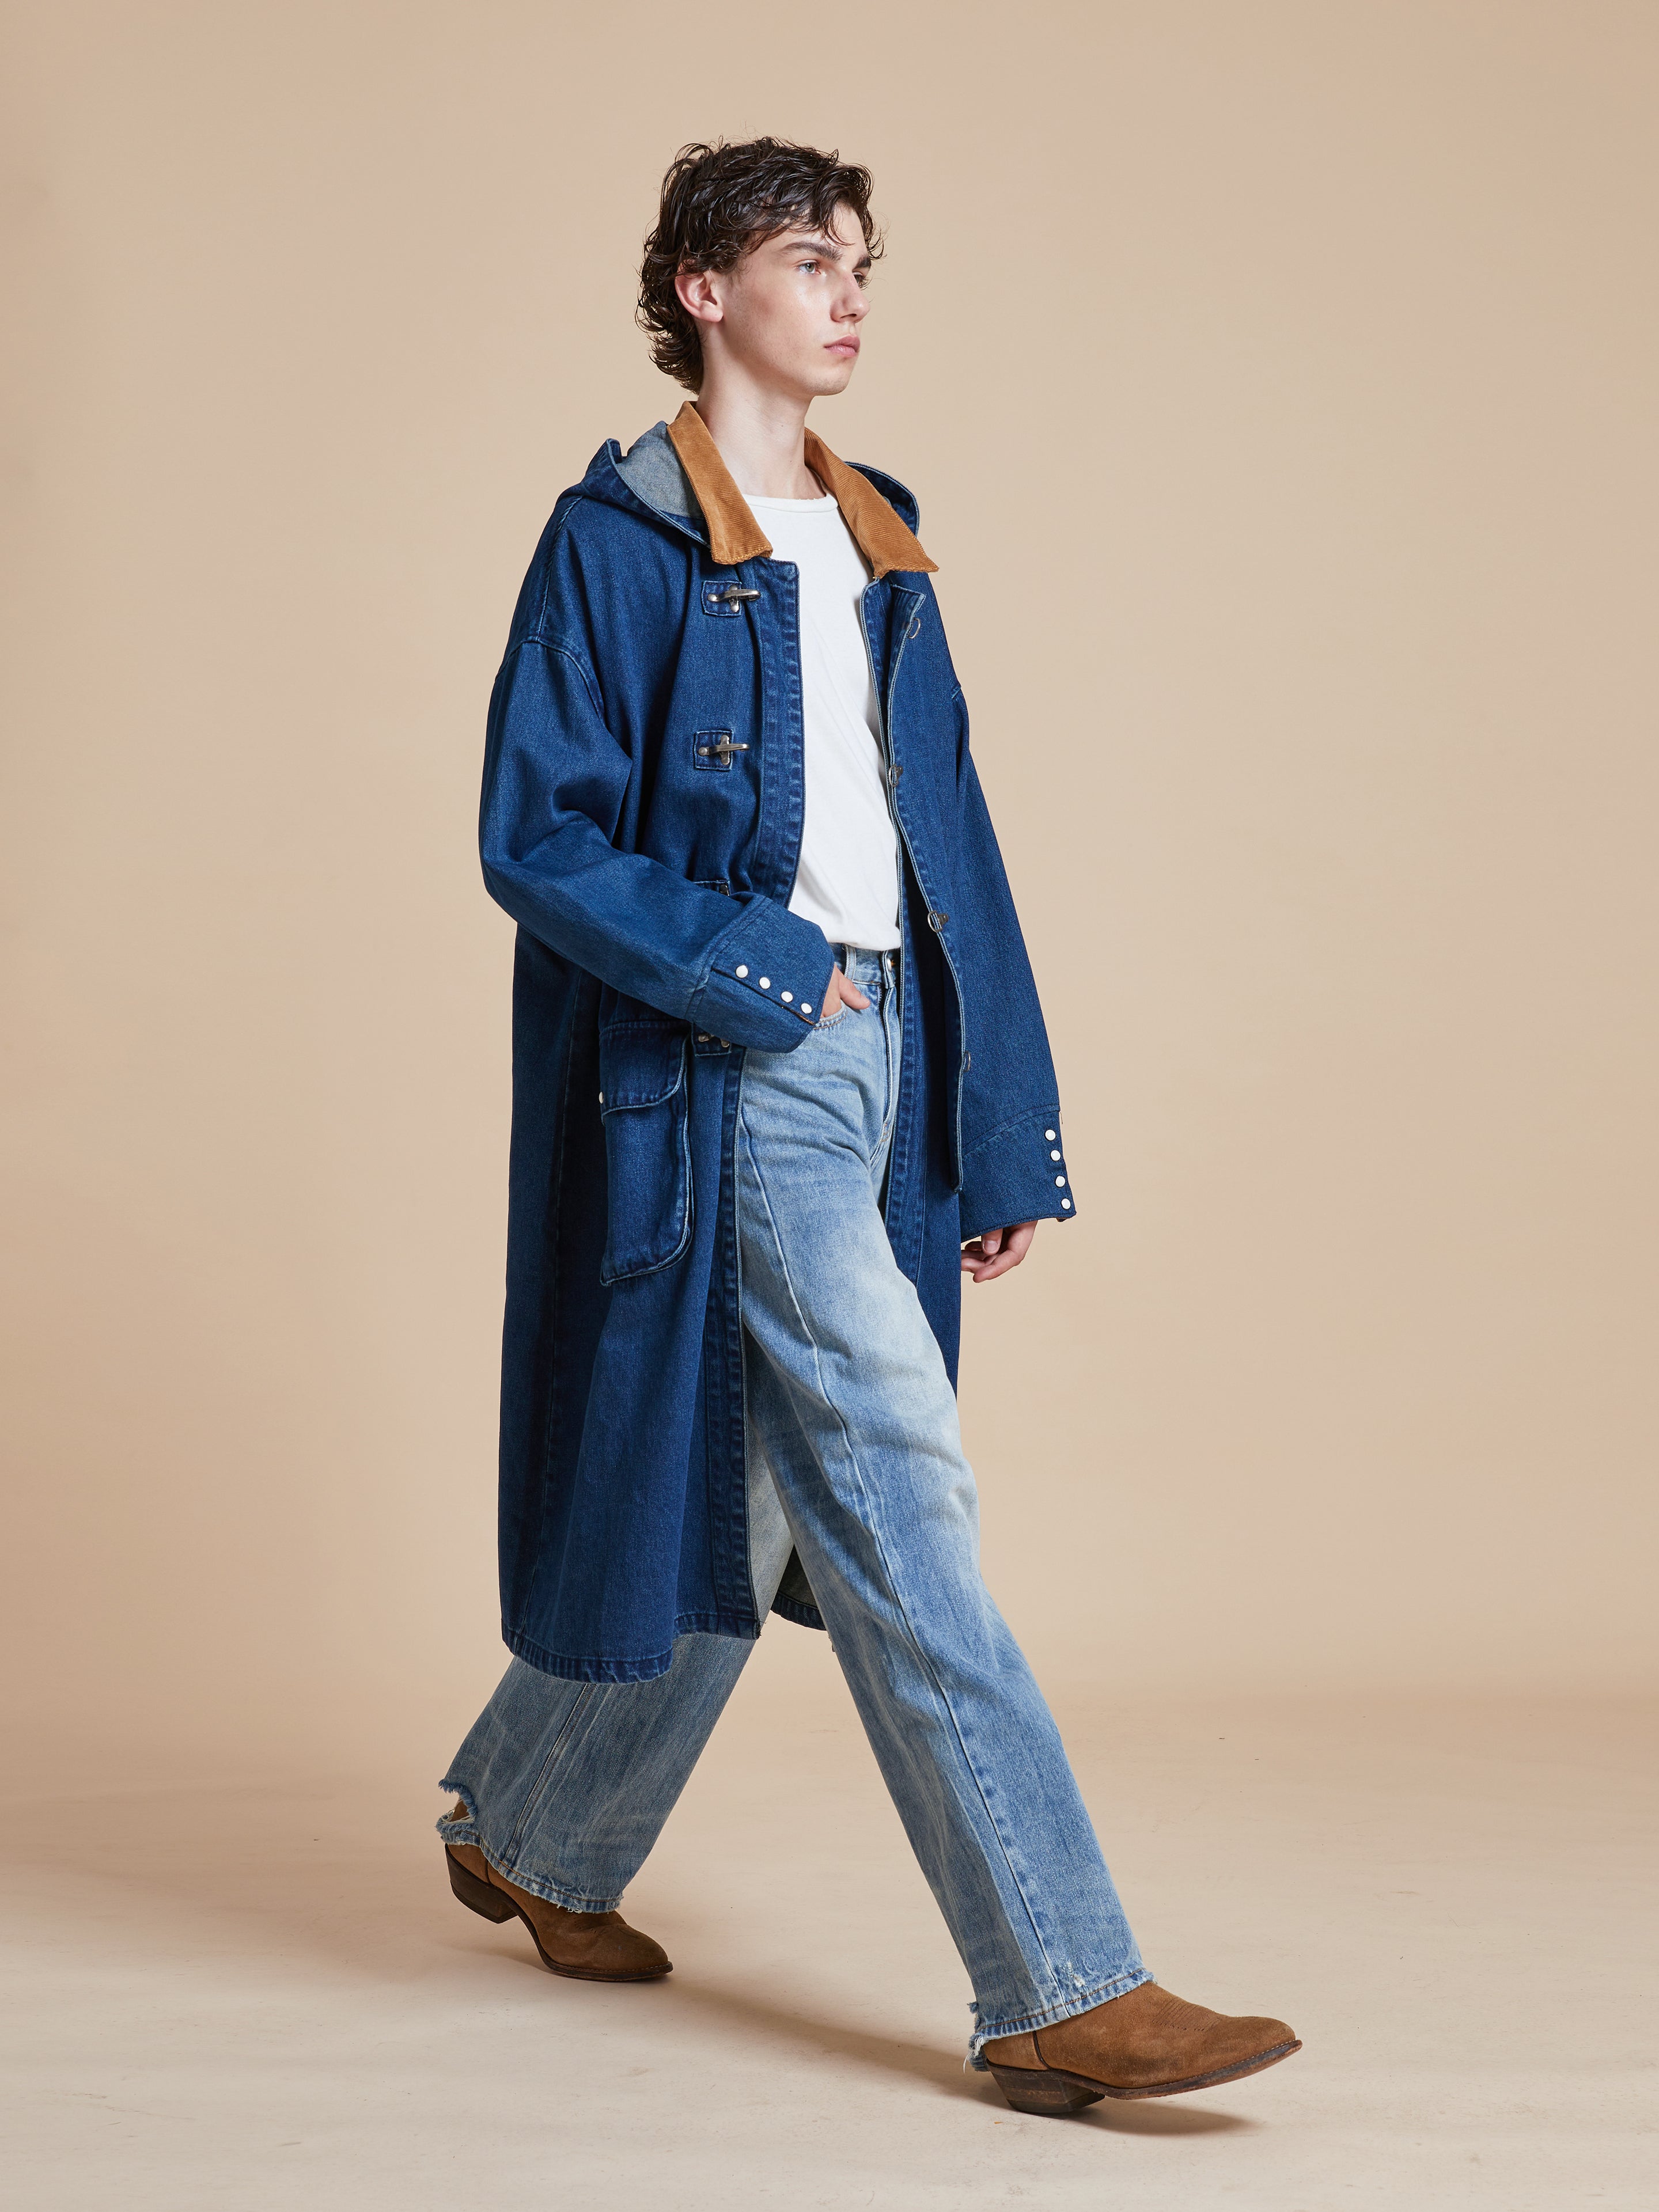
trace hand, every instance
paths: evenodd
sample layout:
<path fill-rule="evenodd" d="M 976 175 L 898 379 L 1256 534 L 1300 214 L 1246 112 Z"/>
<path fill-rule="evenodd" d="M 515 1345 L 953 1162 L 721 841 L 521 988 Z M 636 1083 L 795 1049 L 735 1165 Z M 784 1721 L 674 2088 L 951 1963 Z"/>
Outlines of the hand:
<path fill-rule="evenodd" d="M 863 991 L 851 982 L 837 964 L 833 970 L 818 1016 L 820 1023 L 828 1019 L 845 1005 L 858 1011 L 867 1010 L 872 1002 Z"/>
<path fill-rule="evenodd" d="M 1038 1224 L 1034 1220 L 982 1232 L 979 1237 L 962 1246 L 961 1269 L 972 1274 L 976 1283 L 992 1281 L 1021 1264 L 1030 1249 Z"/>

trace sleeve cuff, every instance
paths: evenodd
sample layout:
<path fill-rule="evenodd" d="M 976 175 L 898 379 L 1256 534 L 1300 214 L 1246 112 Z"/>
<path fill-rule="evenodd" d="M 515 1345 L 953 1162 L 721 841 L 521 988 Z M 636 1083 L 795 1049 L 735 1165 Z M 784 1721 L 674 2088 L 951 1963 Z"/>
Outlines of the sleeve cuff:
<path fill-rule="evenodd" d="M 814 1026 L 834 963 L 833 952 L 819 927 L 766 897 L 748 900 L 741 916 L 717 943 L 709 975 L 690 1005 L 690 1018 L 698 1030 L 741 1045 L 765 1051 L 789 1051 L 801 1043 Z"/>
<path fill-rule="evenodd" d="M 1064 1222 L 1075 1217 L 1076 1201 L 1065 1159 L 1058 1107 L 1050 1107 L 1010 1121 L 979 1144 L 965 1158 L 960 1194 L 961 1235 L 965 1243 L 990 1229 L 1007 1227 L 1021 1222 L 1052 1218 Z"/>

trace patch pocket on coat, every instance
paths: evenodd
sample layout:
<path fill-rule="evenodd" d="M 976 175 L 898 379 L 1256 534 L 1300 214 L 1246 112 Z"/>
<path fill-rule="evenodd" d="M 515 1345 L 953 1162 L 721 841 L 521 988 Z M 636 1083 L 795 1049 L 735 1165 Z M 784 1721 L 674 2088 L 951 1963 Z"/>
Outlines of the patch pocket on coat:
<path fill-rule="evenodd" d="M 601 1281 L 607 1285 L 662 1267 L 681 1255 L 691 1237 L 692 1201 L 686 1069 L 687 1032 L 683 1025 L 635 1023 L 601 1031 L 599 1054 L 607 1179 L 607 1241 L 601 1267 Z"/>

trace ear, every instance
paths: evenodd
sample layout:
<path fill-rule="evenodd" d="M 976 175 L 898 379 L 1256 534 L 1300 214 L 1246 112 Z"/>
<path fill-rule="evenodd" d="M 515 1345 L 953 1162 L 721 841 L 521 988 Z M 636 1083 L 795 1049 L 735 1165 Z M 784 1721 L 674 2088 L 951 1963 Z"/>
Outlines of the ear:
<path fill-rule="evenodd" d="M 713 270 L 681 270 L 676 276 L 674 282 L 676 294 L 683 308 L 696 320 L 712 324 L 723 320 L 723 307 L 721 297 L 722 282 L 720 273 Z"/>

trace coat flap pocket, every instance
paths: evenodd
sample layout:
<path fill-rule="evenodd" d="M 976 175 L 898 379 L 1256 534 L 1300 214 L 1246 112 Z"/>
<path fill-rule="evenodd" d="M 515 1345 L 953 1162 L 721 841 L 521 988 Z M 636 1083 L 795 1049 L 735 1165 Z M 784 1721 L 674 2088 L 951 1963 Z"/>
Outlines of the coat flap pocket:
<path fill-rule="evenodd" d="M 658 1105 L 676 1093 L 683 1081 L 687 1031 L 683 1024 L 627 1023 L 601 1032 L 600 1066 L 604 1113 Z"/>
<path fill-rule="evenodd" d="M 624 1020 L 601 1030 L 600 1064 L 607 1171 L 607 1243 L 601 1266 L 601 1282 L 612 1285 L 668 1266 L 683 1255 L 692 1234 L 692 1213 L 686 1058 L 690 1033 L 686 1024 L 661 1020 Z"/>

